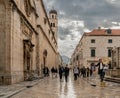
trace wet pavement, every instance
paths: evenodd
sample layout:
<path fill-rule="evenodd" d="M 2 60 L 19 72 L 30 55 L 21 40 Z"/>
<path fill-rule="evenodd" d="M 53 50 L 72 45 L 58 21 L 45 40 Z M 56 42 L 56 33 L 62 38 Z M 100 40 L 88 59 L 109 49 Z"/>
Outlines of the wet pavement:
<path fill-rule="evenodd" d="M 25 88 L 20 92 L 8 98 L 120 98 L 120 84 L 110 82 L 106 82 L 106 87 L 101 87 L 100 84 L 99 79 L 98 77 L 88 78 L 79 78 L 79 79 L 75 81 L 73 79 L 73 75 L 69 76 L 69 81 L 66 83 L 63 78 L 63 81 L 61 82 L 60 83 L 59 78 L 56 78 L 52 79 L 51 77 L 47 77 L 43 79 L 38 81 L 39 82 L 34 82 L 34 84 L 37 84 L 32 87 Z M 0 97 L 0 98 L 4 98 L 2 97 Z"/>
<path fill-rule="evenodd" d="M 27 89 L 27 88 L 31 86 L 31 87 L 36 85 L 41 81 L 43 80 L 35 80 L 33 81 L 27 81 L 21 82 L 17 84 L 7 85 L 0 86 L 0 98 L 9 98 L 9 97 L 14 95 L 22 91 Z"/>

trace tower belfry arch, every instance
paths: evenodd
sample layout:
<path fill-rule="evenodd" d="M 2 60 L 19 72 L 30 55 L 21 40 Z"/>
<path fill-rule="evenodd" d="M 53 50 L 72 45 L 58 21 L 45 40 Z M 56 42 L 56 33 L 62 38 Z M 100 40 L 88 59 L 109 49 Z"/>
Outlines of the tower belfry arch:
<path fill-rule="evenodd" d="M 54 6 L 51 11 L 50 9 L 49 15 L 49 19 L 51 26 L 52 30 L 56 40 L 57 40 L 58 33 L 57 35 L 58 27 L 58 19 L 57 12 L 54 8 Z"/>

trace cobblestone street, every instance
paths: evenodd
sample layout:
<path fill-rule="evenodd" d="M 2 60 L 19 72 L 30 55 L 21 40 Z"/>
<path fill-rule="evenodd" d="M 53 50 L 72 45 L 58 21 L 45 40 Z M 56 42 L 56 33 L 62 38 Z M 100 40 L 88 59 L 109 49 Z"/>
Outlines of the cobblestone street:
<path fill-rule="evenodd" d="M 56 78 L 52 79 L 51 77 L 47 77 L 43 79 L 37 84 L 32 87 L 24 89 L 24 90 L 19 93 L 14 95 L 8 98 L 120 98 L 120 84 L 110 82 L 106 82 L 106 87 L 100 87 L 100 83 L 98 78 L 97 77 L 95 78 L 89 78 L 91 79 L 85 78 L 80 78 L 76 81 L 74 81 L 72 75 L 69 77 L 69 81 L 66 83 L 63 78 L 63 81 L 61 82 L 60 83 L 59 78 Z M 95 86 L 91 84 L 95 84 L 97 86 Z"/>

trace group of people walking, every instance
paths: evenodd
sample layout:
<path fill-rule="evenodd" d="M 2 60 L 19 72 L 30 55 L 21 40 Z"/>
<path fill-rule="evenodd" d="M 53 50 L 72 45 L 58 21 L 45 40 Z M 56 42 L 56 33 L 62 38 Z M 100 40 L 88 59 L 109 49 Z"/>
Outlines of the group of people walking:
<path fill-rule="evenodd" d="M 61 66 L 59 66 L 59 77 L 61 82 L 62 80 L 63 75 L 64 75 L 66 83 L 68 80 L 68 78 L 70 69 L 67 64 L 65 67 Z"/>
<path fill-rule="evenodd" d="M 51 68 L 52 78 L 56 77 L 57 79 L 57 75 L 58 71 L 57 68 L 53 67 Z"/>
<path fill-rule="evenodd" d="M 77 80 L 79 76 L 80 77 L 84 77 L 82 78 L 91 77 L 92 76 L 94 71 L 96 71 L 96 67 L 98 67 L 98 73 L 100 77 L 100 81 L 103 82 L 105 74 L 105 70 L 106 70 L 105 64 L 103 64 L 102 59 L 99 59 L 99 60 L 98 64 L 95 65 L 94 63 L 90 63 L 92 64 L 88 67 L 86 69 L 84 65 L 82 68 L 79 68 L 77 65 L 72 68 L 74 69 L 69 68 L 68 65 L 64 66 L 62 66 L 60 65 L 58 69 L 54 67 L 51 68 L 52 78 L 57 78 L 57 74 L 59 74 L 60 81 L 62 82 L 64 76 L 66 83 L 68 80 L 68 78 L 70 70 L 73 71 L 74 79 L 75 80 Z M 49 71 L 48 67 L 45 67 L 43 70 L 43 71 L 45 75 L 43 76 L 49 76 Z"/>
<path fill-rule="evenodd" d="M 91 63 L 90 67 L 85 68 L 85 66 L 84 66 L 80 69 L 79 67 L 75 66 L 73 70 L 74 74 L 74 80 L 77 80 L 77 77 L 81 76 L 85 78 L 86 77 L 90 77 L 94 74 L 92 73 L 96 71 L 96 67 L 98 67 L 98 74 L 100 77 L 100 82 L 102 83 L 104 79 L 106 70 L 108 69 L 102 61 L 102 59 L 99 59 L 99 61 L 96 65 L 93 63 Z"/>
<path fill-rule="evenodd" d="M 65 67 L 64 67 L 60 65 L 58 69 L 54 67 L 51 68 L 51 72 L 52 78 L 57 78 L 57 74 L 59 73 L 60 82 L 61 80 L 62 82 L 63 75 L 65 78 L 66 83 L 68 81 L 69 71 L 70 69 L 67 64 Z M 50 72 L 48 68 L 48 67 L 45 66 L 43 69 L 44 78 L 45 77 L 46 77 L 50 76 Z"/>
<path fill-rule="evenodd" d="M 74 80 L 77 80 L 77 77 L 84 77 L 85 78 L 85 77 L 89 77 L 92 76 L 93 73 L 95 71 L 95 65 L 93 66 L 93 64 L 91 64 L 90 68 L 89 67 L 85 68 L 85 66 L 82 67 L 82 68 L 80 68 L 76 65 L 76 66 L 74 66 L 74 68 L 73 68 L 73 73 L 74 73 Z M 94 67 L 94 68 L 93 68 Z"/>

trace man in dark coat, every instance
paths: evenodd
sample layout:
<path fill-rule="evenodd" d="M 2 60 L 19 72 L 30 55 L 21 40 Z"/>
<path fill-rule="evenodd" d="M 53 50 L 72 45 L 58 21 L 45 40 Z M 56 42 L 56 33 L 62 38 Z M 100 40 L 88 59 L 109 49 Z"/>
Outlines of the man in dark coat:
<path fill-rule="evenodd" d="M 103 64 L 102 59 L 99 59 L 99 63 L 95 66 L 98 66 L 98 73 L 100 76 L 101 82 L 103 82 L 105 74 L 105 70 L 104 69 L 105 65 Z"/>
<path fill-rule="evenodd" d="M 64 70 L 65 76 L 65 81 L 67 82 L 68 81 L 69 71 L 68 65 L 67 64 Z"/>
<path fill-rule="evenodd" d="M 59 75 L 60 81 L 62 81 L 62 77 L 64 70 L 63 66 L 59 66 Z"/>
<path fill-rule="evenodd" d="M 52 77 L 53 79 L 55 72 L 55 68 L 53 67 L 51 69 Z"/>

